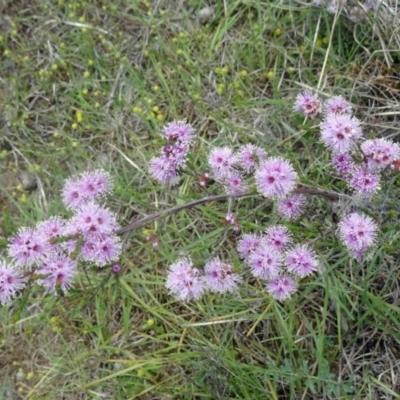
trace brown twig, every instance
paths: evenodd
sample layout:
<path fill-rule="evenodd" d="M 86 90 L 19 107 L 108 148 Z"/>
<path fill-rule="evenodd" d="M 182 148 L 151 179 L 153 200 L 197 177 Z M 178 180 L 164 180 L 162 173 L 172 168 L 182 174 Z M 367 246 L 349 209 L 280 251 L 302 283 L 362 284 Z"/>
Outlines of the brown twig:
<path fill-rule="evenodd" d="M 120 229 L 116 232 L 118 235 L 135 230 L 143 226 L 152 221 L 175 214 L 185 209 L 189 209 L 205 203 L 216 201 L 225 201 L 231 198 L 244 198 L 255 194 L 251 192 L 246 192 L 237 195 L 227 194 L 208 196 L 187 203 L 154 213 L 136 221 L 135 221 Z M 318 189 L 310 188 L 303 185 L 299 185 L 292 193 L 318 196 L 326 198 L 332 201 L 337 201 L 342 197 L 347 197 L 346 195 L 342 195 L 334 192 L 330 192 Z"/>

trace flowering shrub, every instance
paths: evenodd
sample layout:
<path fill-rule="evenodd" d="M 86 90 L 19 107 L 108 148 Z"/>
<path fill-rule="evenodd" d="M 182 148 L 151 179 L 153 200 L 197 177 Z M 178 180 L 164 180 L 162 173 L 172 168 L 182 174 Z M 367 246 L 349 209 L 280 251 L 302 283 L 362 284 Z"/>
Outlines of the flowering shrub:
<path fill-rule="evenodd" d="M 343 195 L 301 185 L 297 174 L 290 162 L 280 157 L 270 156 L 258 146 L 247 144 L 236 149 L 226 146 L 209 149 L 208 158 L 209 171 L 201 174 L 198 183 L 204 187 L 211 178 L 224 190 L 225 194 L 209 196 L 150 215 L 121 228 L 114 213 L 102 204 L 105 196 L 112 193 L 112 182 L 107 172 L 98 170 L 71 177 L 66 182 L 61 193 L 63 203 L 72 215 L 68 219 L 54 216 L 31 227 L 21 228 L 11 240 L 8 249 L 8 261 L 0 262 L 0 304 L 8 303 L 24 286 L 26 277 L 35 275 L 37 284 L 45 288 L 45 293 L 67 292 L 71 287 L 81 264 L 90 264 L 102 267 L 109 265 L 111 274 L 119 274 L 120 266 L 116 263 L 121 255 L 120 234 L 137 228 L 149 222 L 194 206 L 214 200 L 229 200 L 257 193 L 276 204 L 275 210 L 283 222 L 265 228 L 264 233 L 244 232 L 237 242 L 238 254 L 256 279 L 265 281 L 266 293 L 281 302 L 294 295 L 302 280 L 311 276 L 319 270 L 319 261 L 311 243 L 297 243 L 293 233 L 284 225 L 284 221 L 294 221 L 304 212 L 307 195 L 315 195 L 337 200 Z M 399 165 L 400 147 L 389 140 L 383 139 L 364 140 L 360 121 L 352 115 L 351 105 L 339 95 L 324 102 L 308 91 L 298 95 L 293 109 L 314 120 L 320 117 L 320 141 L 332 155 L 331 167 L 354 196 L 370 198 L 379 190 L 383 174 L 390 174 Z M 216 256 L 197 269 L 188 255 L 176 261 L 169 267 L 165 286 L 177 299 L 183 301 L 198 300 L 209 291 L 220 294 L 237 293 L 246 273 L 238 274 L 233 264 Z M 188 152 L 195 140 L 195 130 L 185 121 L 176 121 L 165 126 L 160 136 L 168 143 L 161 147 L 160 154 L 149 162 L 149 174 L 160 184 L 169 187 L 179 184 L 180 176 L 185 170 Z M 337 231 L 340 240 L 355 259 L 361 261 L 373 253 L 379 229 L 371 217 L 360 212 L 351 212 L 343 217 Z M 240 223 L 229 207 L 224 221 L 224 225 L 232 225 L 235 232 L 240 232 Z M 153 234 L 147 237 L 156 249 L 160 244 Z"/>

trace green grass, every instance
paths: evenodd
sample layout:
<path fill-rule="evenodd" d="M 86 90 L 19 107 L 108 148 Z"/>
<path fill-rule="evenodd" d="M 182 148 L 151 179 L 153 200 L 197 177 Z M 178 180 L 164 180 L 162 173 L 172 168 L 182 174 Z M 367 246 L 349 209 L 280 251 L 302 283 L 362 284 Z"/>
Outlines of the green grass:
<path fill-rule="evenodd" d="M 289 158 L 305 184 L 342 193 L 343 187 L 324 167 L 329 158 L 316 137 L 316 123 L 292 114 L 294 96 L 305 88 L 317 88 L 323 96 L 341 94 L 353 102 L 357 116 L 365 123 L 366 136 L 395 138 L 398 134 L 398 21 L 389 7 L 382 8 L 378 16 L 356 26 L 350 21 L 292 1 L 216 1 L 213 20 L 201 26 L 196 15 L 206 4 L 200 0 L 183 2 L 126 0 L 107 1 L 3 1 L 0 6 L 0 115 L 2 134 L 0 138 L 0 205 L 2 209 L 0 245 L 5 256 L 7 241 L 20 226 L 31 225 L 53 214 L 67 215 L 58 195 L 66 177 L 89 168 L 102 167 L 109 171 L 115 182 L 115 193 L 107 203 L 118 213 L 123 226 L 143 216 L 205 196 L 194 177 L 207 170 L 206 156 L 211 146 L 257 143 L 271 154 Z M 210 295 L 198 302 L 180 303 L 169 296 L 164 286 L 166 267 L 180 256 L 190 254 L 198 267 L 215 254 L 233 262 L 237 271 L 245 271 L 235 249 L 237 234 L 222 225 L 228 204 L 221 202 L 206 204 L 158 220 L 124 236 L 126 249 L 120 263 L 123 270 L 119 277 L 111 277 L 108 270 L 88 269 L 64 297 L 43 296 L 43 291 L 33 285 L 12 304 L 0 308 L 0 398 L 40 400 L 63 399 L 398 399 L 400 344 L 398 241 L 398 178 L 393 177 L 373 203 L 358 205 L 377 217 L 382 229 L 376 253 L 370 261 L 359 264 L 350 259 L 336 238 L 332 212 L 343 213 L 347 206 L 312 197 L 308 210 L 298 223 L 288 224 L 298 241 L 312 242 L 323 267 L 320 275 L 303 281 L 294 300 L 281 304 L 269 298 L 261 281 L 245 279 L 238 296 Z M 158 133 L 165 122 L 184 118 L 195 126 L 199 139 L 189 163 L 191 172 L 178 187 L 168 192 L 151 179 L 146 164 L 162 143 Z M 277 222 L 272 205 L 256 196 L 233 202 L 231 210 L 238 215 L 242 231 L 263 230 L 268 224 Z M 21 174 L 37 176 L 38 188 L 28 192 L 21 183 Z M 155 250 L 145 236 L 155 233 L 161 245 Z M 220 193 L 222 189 L 214 184 L 207 188 L 208 193 Z"/>

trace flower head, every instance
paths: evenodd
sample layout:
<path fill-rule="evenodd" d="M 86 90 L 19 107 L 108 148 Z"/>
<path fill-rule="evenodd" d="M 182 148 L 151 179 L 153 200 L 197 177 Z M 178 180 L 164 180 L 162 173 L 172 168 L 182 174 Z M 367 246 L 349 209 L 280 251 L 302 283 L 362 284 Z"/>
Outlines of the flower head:
<path fill-rule="evenodd" d="M 44 264 L 38 269 L 38 273 L 45 276 L 44 278 L 38 281 L 38 283 L 46 288 L 46 292 L 54 293 L 58 285 L 64 293 L 68 291 L 72 286 L 73 281 L 77 273 L 77 267 L 76 262 L 67 256 L 61 255 L 55 255 L 52 257 L 48 258 Z"/>
<path fill-rule="evenodd" d="M 297 174 L 290 163 L 278 157 L 272 157 L 261 163 L 255 172 L 255 179 L 258 192 L 268 198 L 282 198 L 289 194 L 296 186 Z"/>
<path fill-rule="evenodd" d="M 192 126 L 185 121 L 174 121 L 167 124 L 163 129 L 162 136 L 167 140 L 171 142 L 175 142 L 188 143 L 192 142 L 194 135 L 194 130 Z"/>
<path fill-rule="evenodd" d="M 205 284 L 204 277 L 200 276 L 200 271 L 194 267 L 190 258 L 184 258 L 177 261 L 169 267 L 168 275 L 167 277 L 166 286 L 170 291 L 178 300 L 187 301 L 193 299 L 197 300 L 205 293 Z"/>
<path fill-rule="evenodd" d="M 230 175 L 233 171 L 233 167 L 237 160 L 237 158 L 232 149 L 228 147 L 217 147 L 212 149 L 208 159 L 209 164 L 212 170 L 214 175 L 217 179 L 224 178 Z"/>
<path fill-rule="evenodd" d="M 289 298 L 296 292 L 297 288 L 297 283 L 294 279 L 287 275 L 282 275 L 274 278 L 269 281 L 267 285 L 267 290 L 270 295 L 277 300 L 283 301 Z"/>
<path fill-rule="evenodd" d="M 347 153 L 354 149 L 358 140 L 362 137 L 362 133 L 359 120 L 354 117 L 348 116 L 350 115 L 329 114 L 320 125 L 321 129 L 321 138 L 326 147 L 327 147 L 335 153 Z"/>
<path fill-rule="evenodd" d="M 46 237 L 38 235 L 36 230 L 32 228 L 21 228 L 16 236 L 11 239 L 8 250 L 9 255 L 14 261 L 16 266 L 22 268 L 30 267 L 34 264 L 43 260 L 50 247 L 50 246 Z"/>
<path fill-rule="evenodd" d="M 339 234 L 344 244 L 351 250 L 355 250 L 366 249 L 374 244 L 377 234 L 377 225 L 370 217 L 362 213 L 358 213 L 354 212 L 346 216 L 339 224 Z"/>
<path fill-rule="evenodd" d="M 205 280 L 208 287 L 211 291 L 221 293 L 230 292 L 234 292 L 237 288 L 237 282 L 240 281 L 240 277 L 233 273 L 233 269 L 232 265 L 222 262 L 218 257 L 214 258 L 205 265 Z"/>
<path fill-rule="evenodd" d="M 286 248 L 290 243 L 292 239 L 289 230 L 285 227 L 281 225 L 276 225 L 278 226 L 273 226 L 269 227 L 266 231 L 265 238 L 265 242 L 270 246 L 276 250 L 280 251 Z"/>
<path fill-rule="evenodd" d="M 289 220 L 293 220 L 299 217 L 303 213 L 306 200 L 305 196 L 301 194 L 297 194 L 278 200 L 277 207 L 278 214 L 283 218 Z"/>
<path fill-rule="evenodd" d="M 253 276 L 265 279 L 270 279 L 279 275 L 281 271 L 282 261 L 282 255 L 276 250 L 273 247 L 269 246 L 265 243 L 261 243 L 261 245 L 253 252 L 251 254 L 249 258 L 249 262 Z"/>
<path fill-rule="evenodd" d="M 338 153 L 333 156 L 331 160 L 331 163 L 335 169 L 337 173 L 343 177 L 345 179 L 347 179 L 352 170 L 355 168 L 355 165 L 352 158 L 350 154 L 346 153 Z"/>
<path fill-rule="evenodd" d="M 150 160 L 149 165 L 149 171 L 153 178 L 157 180 L 161 184 L 166 186 L 171 185 L 176 185 L 179 181 L 179 176 L 177 172 L 176 166 L 172 163 L 171 163 L 169 159 L 164 156 L 159 157 L 154 157 Z"/>
<path fill-rule="evenodd" d="M 300 112 L 305 116 L 313 118 L 317 116 L 322 110 L 321 103 L 317 96 L 313 94 L 309 91 L 304 91 L 306 92 L 298 94 L 295 101 L 294 110 Z"/>
<path fill-rule="evenodd" d="M 0 304 L 5 304 L 11 301 L 11 300 L 15 295 L 18 291 L 24 288 L 25 284 L 24 280 L 12 266 L 3 261 L 0 261 Z"/>
<path fill-rule="evenodd" d="M 237 247 L 238 252 L 241 258 L 245 260 L 246 261 L 248 261 L 250 256 L 252 253 L 254 251 L 259 247 L 262 241 L 262 237 L 260 235 L 256 234 L 244 234 L 240 239 L 238 242 Z"/>
<path fill-rule="evenodd" d="M 250 144 L 242 145 L 237 155 L 237 164 L 241 167 L 247 172 L 251 171 L 254 167 L 255 169 L 259 163 L 259 162 L 263 161 L 267 158 L 267 154 L 264 150 L 257 146 Z"/>
<path fill-rule="evenodd" d="M 400 147 L 397 143 L 393 143 L 392 141 L 384 139 L 375 139 L 373 140 L 368 140 L 364 142 L 360 146 L 362 151 L 366 157 L 370 168 L 382 169 L 386 167 L 391 165 L 393 161 L 400 158 Z"/>
<path fill-rule="evenodd" d="M 287 266 L 288 271 L 292 273 L 301 278 L 303 278 L 309 275 L 314 272 L 317 268 L 318 264 L 315 253 L 306 246 L 304 245 L 296 245 L 287 252 L 285 258 L 285 262 Z"/>
<path fill-rule="evenodd" d="M 375 172 L 365 167 L 358 167 L 352 172 L 352 176 L 349 180 L 349 184 L 358 194 L 371 196 L 380 190 L 380 176 Z"/>
<path fill-rule="evenodd" d="M 242 175 L 238 172 L 235 171 L 223 179 L 224 186 L 225 186 L 226 193 L 235 195 L 239 194 L 244 193 L 248 190 L 248 186 L 245 182 Z"/>
<path fill-rule="evenodd" d="M 341 96 L 334 96 L 334 97 L 325 101 L 324 106 L 324 110 L 326 114 L 350 114 L 352 110 L 350 104 Z"/>

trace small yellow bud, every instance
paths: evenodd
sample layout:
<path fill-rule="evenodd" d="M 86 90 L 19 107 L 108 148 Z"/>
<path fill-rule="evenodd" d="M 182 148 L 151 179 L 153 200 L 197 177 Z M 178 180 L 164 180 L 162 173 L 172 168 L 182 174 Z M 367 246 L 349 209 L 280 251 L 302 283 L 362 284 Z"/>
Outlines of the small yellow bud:
<path fill-rule="evenodd" d="M 78 21 L 82 23 L 85 21 L 85 17 L 84 16 L 80 16 L 82 17 L 79 17 Z"/>
<path fill-rule="evenodd" d="M 159 107 L 158 106 L 154 106 L 153 108 L 152 106 L 152 111 L 156 112 L 156 114 L 159 110 Z"/>
<path fill-rule="evenodd" d="M 89 71 L 85 71 L 83 75 L 85 78 L 89 78 L 90 76 L 90 72 Z"/>
<path fill-rule="evenodd" d="M 71 145 L 74 149 L 75 148 L 78 146 L 78 142 L 74 141 L 71 143 Z"/>
<path fill-rule="evenodd" d="M 274 78 L 275 74 L 274 71 L 271 70 L 267 72 L 267 77 L 270 79 Z"/>
<path fill-rule="evenodd" d="M 88 90 L 89 89 L 85 88 L 82 90 L 82 94 L 87 95 L 88 94 Z"/>
<path fill-rule="evenodd" d="M 57 64 L 53 64 L 51 67 L 53 71 L 54 69 L 54 71 L 58 69 L 58 65 Z"/>
<path fill-rule="evenodd" d="M 3 56 L 8 56 L 10 54 L 10 50 L 9 49 L 5 49 L 3 53 L 5 55 Z"/>
<path fill-rule="evenodd" d="M 164 117 L 164 115 L 160 113 L 157 115 L 157 120 L 159 121 L 163 121 Z"/>
<path fill-rule="evenodd" d="M 100 108 L 101 106 L 102 105 L 98 102 L 95 103 L 95 108 Z"/>
<path fill-rule="evenodd" d="M 78 124 L 77 123 L 73 123 L 71 127 L 73 128 L 71 129 L 75 129 L 74 130 L 78 128 Z"/>
<path fill-rule="evenodd" d="M 183 50 L 182 49 L 178 49 L 176 52 L 177 55 L 182 55 L 183 54 Z"/>
<path fill-rule="evenodd" d="M 216 90 L 219 95 L 222 95 L 224 93 L 225 89 L 225 85 L 224 84 L 220 84 L 218 85 Z"/>
<path fill-rule="evenodd" d="M 276 36 L 280 36 L 282 33 L 282 29 L 278 28 L 276 30 L 275 28 L 274 35 Z"/>

